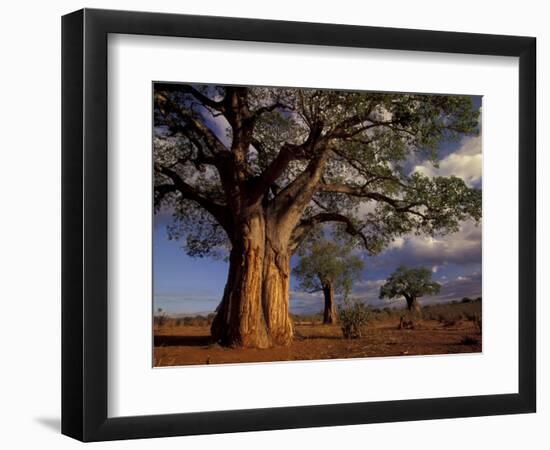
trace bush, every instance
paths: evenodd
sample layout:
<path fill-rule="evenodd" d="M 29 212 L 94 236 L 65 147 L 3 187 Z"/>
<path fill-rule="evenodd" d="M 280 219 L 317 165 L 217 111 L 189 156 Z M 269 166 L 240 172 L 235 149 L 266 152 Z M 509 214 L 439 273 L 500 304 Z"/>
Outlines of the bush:
<path fill-rule="evenodd" d="M 369 309 L 361 302 L 357 300 L 350 302 L 346 301 L 344 305 L 340 306 L 338 312 L 339 320 L 344 338 L 349 339 L 354 339 L 361 338 L 367 326 L 369 318 Z"/>
<path fill-rule="evenodd" d="M 167 322 L 168 318 L 166 314 L 162 309 L 163 308 L 158 308 L 157 313 L 153 318 L 155 326 L 160 327 L 164 326 Z"/>

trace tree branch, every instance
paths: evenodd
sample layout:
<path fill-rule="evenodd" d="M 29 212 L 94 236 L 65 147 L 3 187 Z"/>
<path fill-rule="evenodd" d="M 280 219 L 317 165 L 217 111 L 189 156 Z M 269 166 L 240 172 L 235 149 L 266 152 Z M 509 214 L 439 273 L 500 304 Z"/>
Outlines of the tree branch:
<path fill-rule="evenodd" d="M 202 138 L 213 153 L 219 153 L 228 152 L 227 148 L 209 128 L 187 111 L 182 108 L 174 102 L 168 97 L 168 96 L 155 92 L 155 102 L 167 121 L 169 127 L 186 135 L 191 131 L 202 137 Z M 179 116 L 184 122 L 184 124 L 170 120 L 168 116 L 169 112 L 172 112 Z"/>
<path fill-rule="evenodd" d="M 310 231 L 318 224 L 329 222 L 337 222 L 342 223 L 346 226 L 345 230 L 349 235 L 358 237 L 363 241 L 364 247 L 370 252 L 374 254 L 375 250 L 371 245 L 369 238 L 354 224 L 350 218 L 338 213 L 327 212 L 321 213 L 307 219 L 302 220 L 294 230 L 292 237 L 293 246 L 292 250 L 298 247 Z"/>
<path fill-rule="evenodd" d="M 293 109 L 289 106 L 281 102 L 277 101 L 277 102 L 268 106 L 261 107 L 257 109 L 257 110 L 253 112 L 253 116 L 254 120 L 258 118 L 261 115 L 268 112 L 271 112 L 277 109 L 282 109 L 291 110 Z"/>
<path fill-rule="evenodd" d="M 255 185 L 255 196 L 263 195 L 284 172 L 288 167 L 291 161 L 304 158 L 313 153 L 320 141 L 323 125 L 319 123 L 312 127 L 308 136 L 304 142 L 299 145 L 295 145 L 287 143 L 283 144 L 277 155 L 257 179 Z M 315 169 L 321 160 L 319 156 L 311 160 L 305 171 L 301 174 L 291 183 L 282 190 L 289 195 L 292 186 L 300 180 L 306 181 L 308 177 L 316 173 Z M 319 153 L 324 154 L 327 150 L 323 150 Z M 324 164 L 325 157 L 322 158 Z"/>
<path fill-rule="evenodd" d="M 360 188 L 338 184 L 321 184 L 317 189 L 321 192 L 340 193 L 352 196 L 371 199 L 376 201 L 383 202 L 393 207 L 396 212 L 405 212 L 414 214 L 427 219 L 427 216 L 418 211 L 411 209 L 424 204 L 421 202 L 417 202 L 405 203 L 401 200 L 392 198 L 383 194 L 366 190 Z"/>
<path fill-rule="evenodd" d="M 230 235 L 232 224 L 228 208 L 224 205 L 219 204 L 197 192 L 192 186 L 183 181 L 177 172 L 171 169 L 156 164 L 155 170 L 159 173 L 169 178 L 173 183 L 173 185 L 160 185 L 155 187 L 155 190 L 164 196 L 169 192 L 179 192 L 183 198 L 193 201 L 210 213 Z M 169 188 L 169 186 L 173 186 L 173 188 Z"/>
<path fill-rule="evenodd" d="M 166 196 L 170 193 L 177 192 L 176 186 L 173 184 L 164 184 L 162 185 L 156 185 L 154 188 L 154 200 L 155 206 L 158 206 Z"/>
<path fill-rule="evenodd" d="M 164 91 L 168 93 L 189 93 L 194 97 L 202 104 L 216 110 L 220 112 L 224 111 L 224 101 L 216 101 L 211 99 L 207 96 L 203 94 L 198 90 L 191 85 L 187 84 L 162 84 L 155 84 L 155 91 Z"/>

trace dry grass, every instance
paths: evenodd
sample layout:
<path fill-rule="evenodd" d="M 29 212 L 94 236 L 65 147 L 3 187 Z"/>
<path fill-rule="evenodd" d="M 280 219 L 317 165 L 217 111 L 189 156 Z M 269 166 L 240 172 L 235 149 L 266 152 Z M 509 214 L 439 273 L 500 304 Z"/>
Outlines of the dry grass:
<path fill-rule="evenodd" d="M 371 310 L 371 318 L 365 334 L 359 339 L 348 340 L 343 338 L 339 325 L 321 325 L 321 315 L 303 316 L 294 316 L 295 330 L 295 337 L 290 346 L 267 349 L 240 349 L 224 348 L 213 342 L 209 332 L 211 317 L 198 317 L 178 319 L 167 318 L 162 325 L 155 325 L 154 365 L 162 366 L 279 361 L 310 360 L 390 356 L 447 354 L 481 352 L 481 301 L 428 306 L 423 309 L 423 318 L 415 320 L 413 329 L 399 329 L 400 318 L 407 312 L 393 309 L 383 310 Z"/>

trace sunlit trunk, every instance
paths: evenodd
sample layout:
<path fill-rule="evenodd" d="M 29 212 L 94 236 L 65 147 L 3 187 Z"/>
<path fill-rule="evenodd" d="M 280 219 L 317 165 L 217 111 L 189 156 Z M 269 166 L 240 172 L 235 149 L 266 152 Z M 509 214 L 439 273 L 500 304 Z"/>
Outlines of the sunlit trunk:
<path fill-rule="evenodd" d="M 271 341 L 266 325 L 262 304 L 263 265 L 265 246 L 265 233 L 263 217 L 257 214 L 243 226 L 241 236 L 233 242 L 233 247 L 230 254 L 230 261 L 228 277 L 222 301 L 219 306 L 212 324 L 211 331 L 213 338 L 222 345 L 236 347 L 266 348 L 271 346 Z"/>
<path fill-rule="evenodd" d="M 273 343 L 276 345 L 287 345 L 291 342 L 293 335 L 293 325 L 289 313 L 289 293 L 290 271 L 290 255 L 286 246 L 279 248 L 268 240 L 266 243 L 266 247 L 263 271 L 263 306 L 268 330 Z"/>
<path fill-rule="evenodd" d="M 266 207 L 259 198 L 257 203 L 251 202 L 249 198 L 239 199 L 238 206 L 243 208 L 236 216 L 237 225 L 232 235 L 232 245 L 229 274 L 222 302 L 219 306 L 211 328 L 212 336 L 222 345 L 264 348 L 274 345 L 288 345 L 292 340 L 294 332 L 289 310 L 290 260 L 292 251 L 290 245 L 291 236 L 312 196 L 328 157 L 328 151 L 323 151 L 309 165 L 305 172 L 297 178 L 301 182 L 294 185 L 282 196 L 275 206 Z"/>

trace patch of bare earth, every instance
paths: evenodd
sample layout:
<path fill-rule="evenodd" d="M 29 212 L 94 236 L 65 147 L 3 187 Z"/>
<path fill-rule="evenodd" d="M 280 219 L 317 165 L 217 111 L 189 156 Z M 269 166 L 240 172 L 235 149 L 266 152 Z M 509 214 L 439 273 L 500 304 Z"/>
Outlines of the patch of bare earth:
<path fill-rule="evenodd" d="M 446 326 L 439 321 L 427 320 L 419 322 L 414 329 L 398 329 L 399 320 L 389 320 L 370 326 L 362 338 L 350 340 L 343 339 L 341 329 L 336 325 L 326 325 L 306 323 L 296 325 L 294 339 L 290 346 L 260 349 L 224 348 L 212 341 L 208 326 L 179 325 L 158 327 L 154 332 L 154 363 L 156 367 L 167 366 L 254 362 L 310 360 L 395 356 L 470 353 L 481 352 L 481 334 L 471 321 L 460 321 L 450 326 Z"/>

